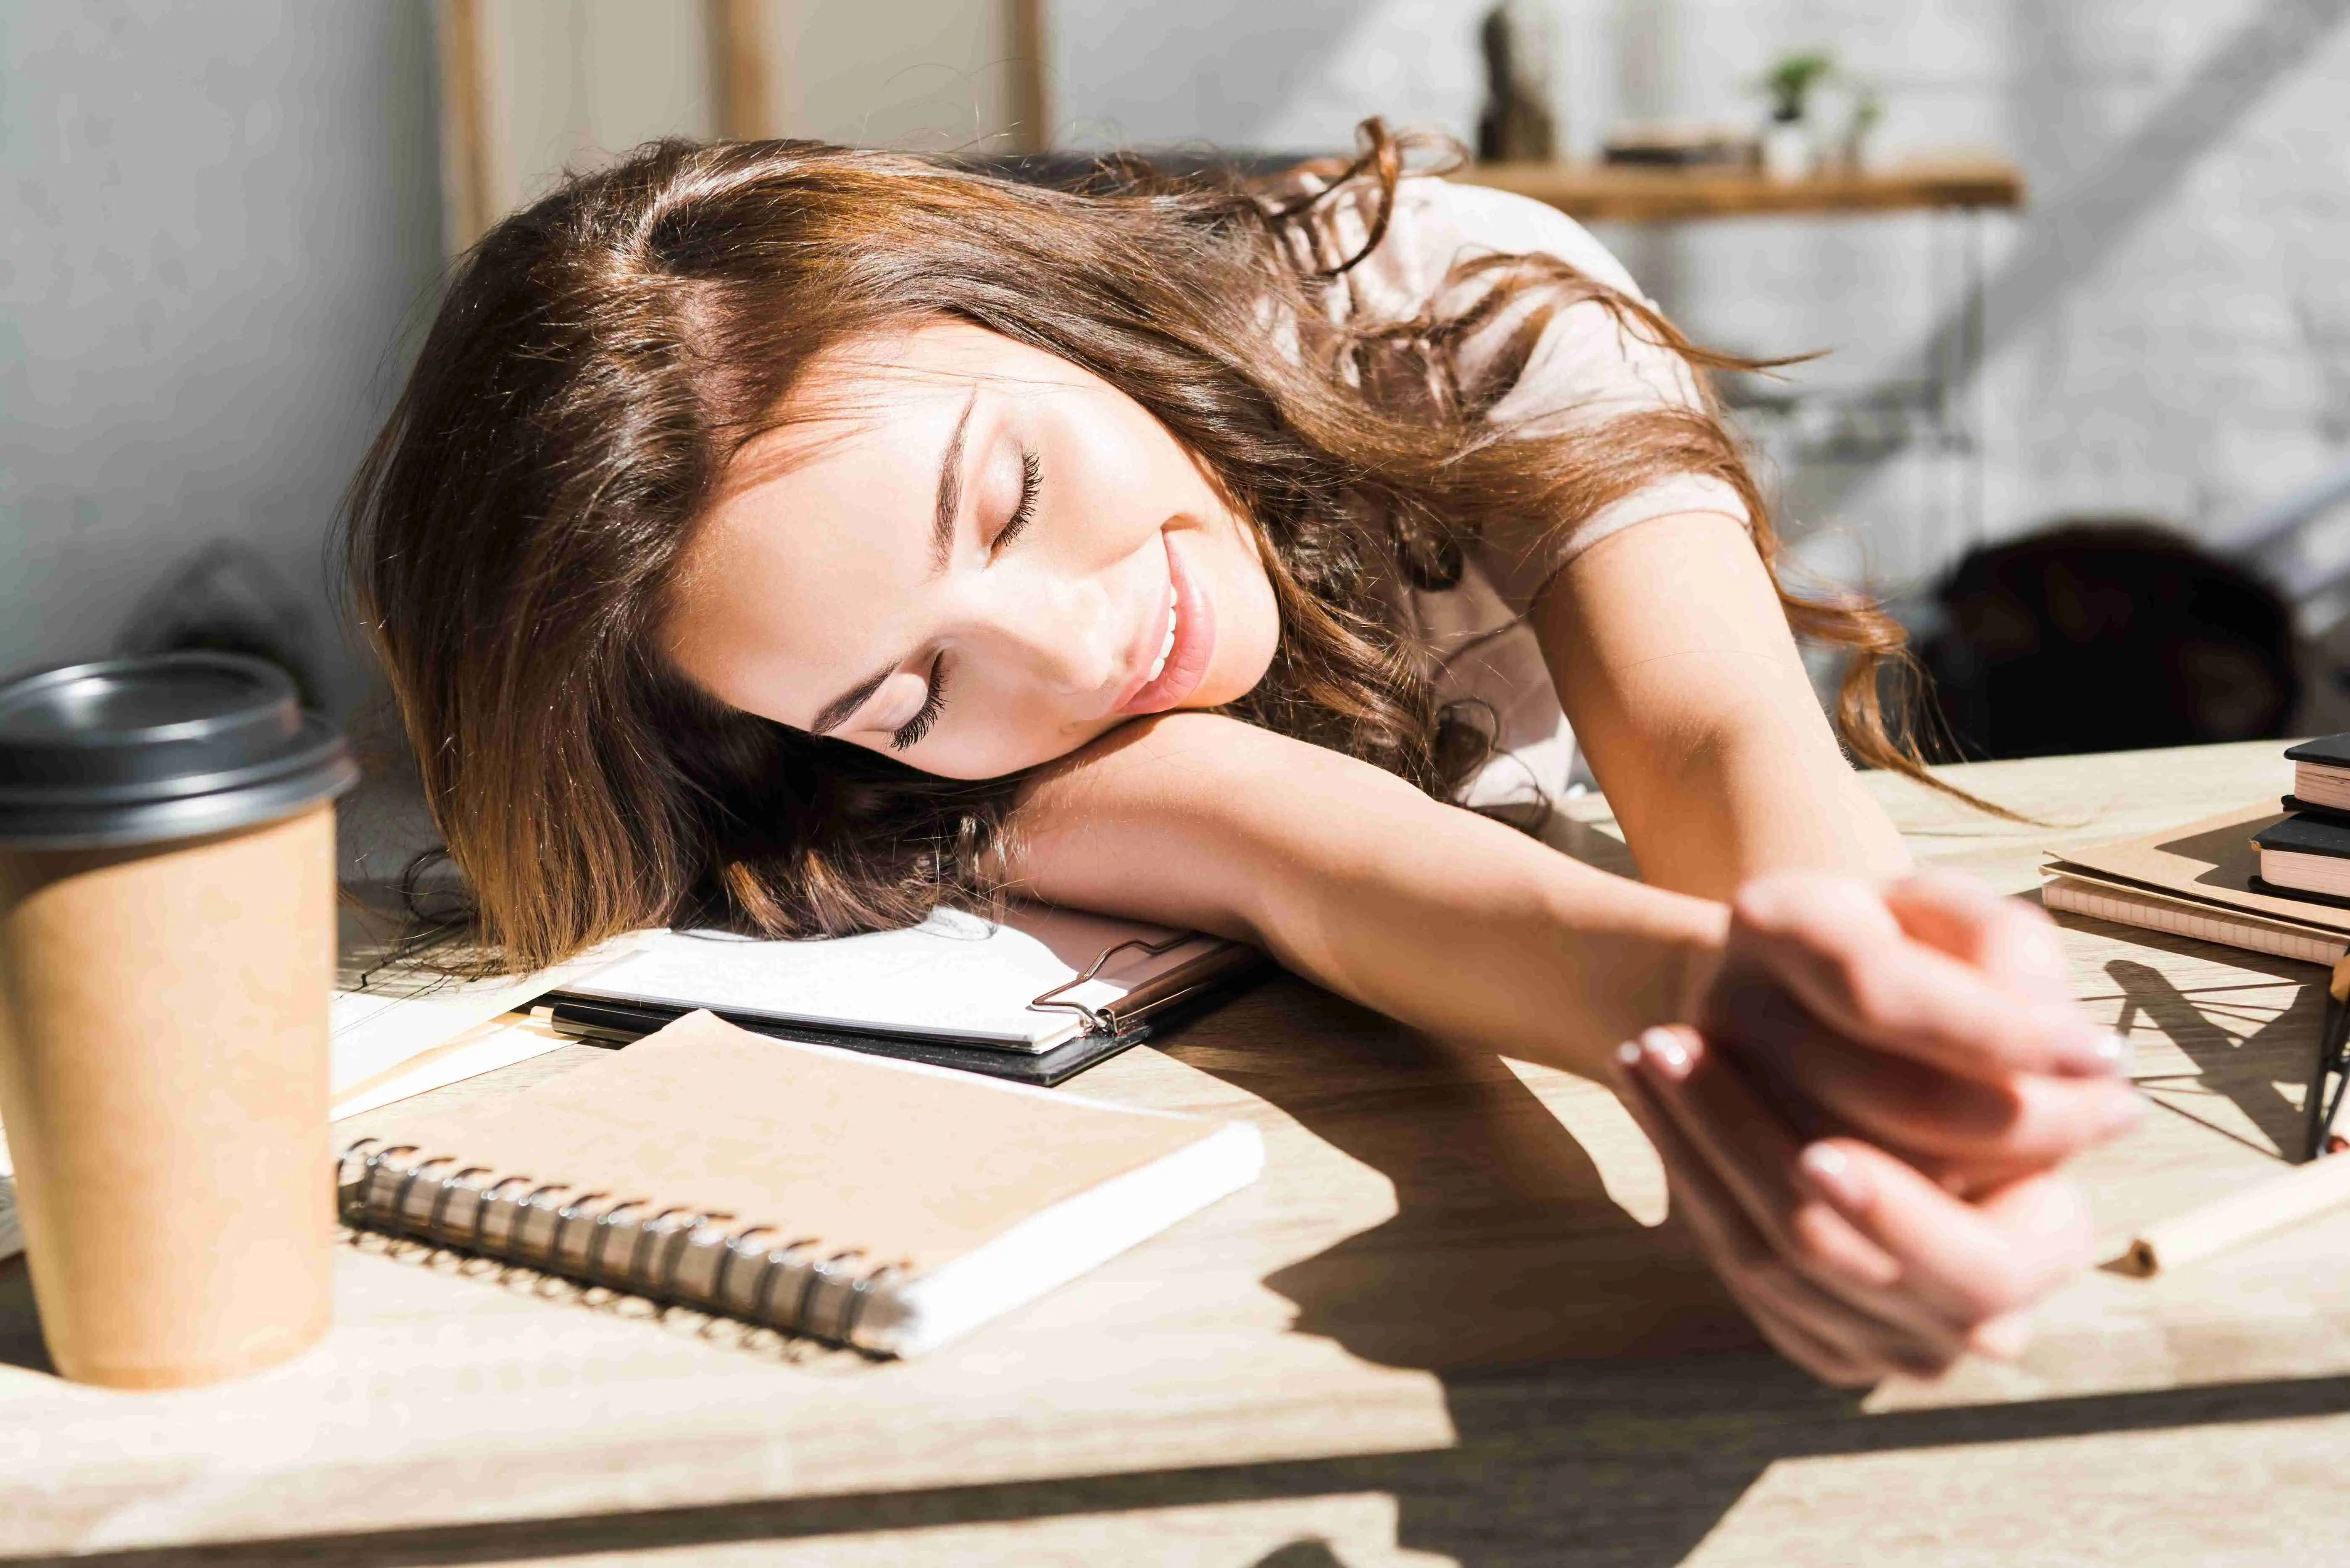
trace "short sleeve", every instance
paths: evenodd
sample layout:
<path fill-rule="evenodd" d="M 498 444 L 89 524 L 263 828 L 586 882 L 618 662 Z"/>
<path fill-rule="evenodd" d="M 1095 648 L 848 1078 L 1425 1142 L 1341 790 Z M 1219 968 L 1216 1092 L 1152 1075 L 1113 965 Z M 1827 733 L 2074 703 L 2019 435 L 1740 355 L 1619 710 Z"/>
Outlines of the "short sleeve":
<path fill-rule="evenodd" d="M 1445 284 L 1454 264 L 1488 254 L 1549 254 L 1625 295 L 1648 302 L 1622 265 L 1579 223 L 1550 207 L 1512 193 L 1416 178 L 1400 184 L 1388 234 L 1349 276 L 1352 309 L 1388 319 L 1408 318 L 1430 309 L 1450 316 L 1472 305 L 1483 283 Z M 1630 331 L 1601 302 L 1582 301 L 1557 311 L 1512 386 L 1491 406 L 1490 419 L 1526 428 L 1566 432 L 1643 410 L 1704 407 L 1693 373 L 1680 356 Z M 1564 534 L 1532 518 L 1523 529 L 1491 531 L 1477 547 L 1478 564 L 1508 605 L 1522 614 L 1558 569 L 1600 541 L 1648 519 L 1687 512 L 1719 512 L 1752 526 L 1740 493 L 1719 477 L 1695 472 L 1661 478 L 1611 504 Z M 1539 300 L 1508 307 L 1461 344 L 1456 363 L 1463 382 L 1473 383 L 1500 354 L 1524 312 L 1541 307 Z"/>

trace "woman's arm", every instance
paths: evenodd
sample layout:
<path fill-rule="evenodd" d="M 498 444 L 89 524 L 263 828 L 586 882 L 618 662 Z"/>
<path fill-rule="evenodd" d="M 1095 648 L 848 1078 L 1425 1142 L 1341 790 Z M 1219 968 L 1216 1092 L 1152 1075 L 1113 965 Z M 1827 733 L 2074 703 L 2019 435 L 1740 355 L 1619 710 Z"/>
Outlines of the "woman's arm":
<path fill-rule="evenodd" d="M 1370 764 L 1217 715 L 1178 712 L 1126 726 L 1045 772 L 1029 787 L 1014 822 L 1014 875 L 1038 898 L 1247 939 L 1316 982 L 1420 1028 L 1600 1077 L 1612 1047 L 1647 1026 L 1688 1015 L 1693 972 L 1710 970 L 1728 918 L 1721 905 L 1633 883 L 1582 865 L 1501 824 L 1432 799 Z"/>
<path fill-rule="evenodd" d="M 1726 514 L 1694 513 L 1646 521 L 1602 541 L 1568 562 L 1536 602 L 1531 616 L 1564 707 L 1648 884 L 1722 899 L 1757 873 L 1795 867 L 1881 877 L 1906 871 L 1910 862 L 1896 831 L 1845 760 L 1810 684 L 1770 580 L 1742 524 Z"/>
<path fill-rule="evenodd" d="M 1013 824 L 1011 875 L 1022 889 L 1046 900 L 1218 932 L 1258 943 L 1305 977 L 1423 1030 L 1601 1078 L 1616 1046 L 1655 1023 L 1706 1021 L 1725 998 L 1752 1015 L 1799 1020 L 1822 1038 L 1904 1054 L 1924 1070 L 2102 1074 L 2094 1031 L 2076 1013 L 2002 978 L 1897 896 L 1820 875 L 1762 877 L 1740 898 L 1736 921 L 1723 904 L 1629 881 L 1589 867 L 1500 823 L 1432 799 L 1369 764 L 1218 715 L 1176 712 L 1127 725 L 1043 772 L 1027 786 Z M 2039 1078 L 1976 1107 L 1970 1144 L 2028 1143 L 2091 1086 Z M 1838 1099 L 1839 1113 L 1903 1146 L 1902 1127 L 1927 1118 L 1907 1082 L 1900 1099 L 1879 1108 L 1864 1095 Z M 2028 915 L 1988 900 L 1939 917 L 1981 946 Z"/>
<path fill-rule="evenodd" d="M 2028 1174 L 1971 1206 L 1866 1146 L 1807 1147 L 1746 1092 L 1742 1074 L 1706 1071 L 1702 1039 L 1642 1026 L 1731 1004 L 1795 1020 L 1827 1044 L 1849 1041 L 1924 1063 L 1952 1054 L 1981 1069 L 2022 1068 L 2011 1085 L 1978 1085 L 1965 1112 L 1970 1147 L 2027 1152 L 2026 1171 L 2116 1127 L 2136 1104 L 2111 1078 L 2042 1075 L 2097 1066 L 2077 1012 L 2044 1008 L 2049 933 L 2003 900 L 1969 899 L 1919 877 L 1875 894 L 1856 881 L 1811 874 L 1763 876 L 1741 895 L 1734 921 L 1720 905 L 1607 877 L 1495 823 L 1428 798 L 1366 764 L 1213 715 L 1179 713 L 1128 726 L 1050 770 L 1029 787 L 1014 823 L 1014 874 L 1042 898 L 1253 939 L 1307 977 L 1419 1027 L 1616 1082 L 1667 1159 L 1677 1204 L 1773 1341 L 1821 1376 L 1846 1382 L 1939 1368 L 1963 1349 L 2012 1350 L 2021 1342 L 2014 1314 L 2083 1261 L 2085 1233 L 2078 1195 L 2057 1177 Z M 1918 1103 L 1915 1075 L 1873 1095 L 1881 1074 L 1865 1070 L 1837 1107 L 1850 1123 L 1937 1127 L 1948 1118 L 1939 1099 Z M 1679 1038 L 1649 1069 L 1626 1066 L 1617 1042 Z"/>

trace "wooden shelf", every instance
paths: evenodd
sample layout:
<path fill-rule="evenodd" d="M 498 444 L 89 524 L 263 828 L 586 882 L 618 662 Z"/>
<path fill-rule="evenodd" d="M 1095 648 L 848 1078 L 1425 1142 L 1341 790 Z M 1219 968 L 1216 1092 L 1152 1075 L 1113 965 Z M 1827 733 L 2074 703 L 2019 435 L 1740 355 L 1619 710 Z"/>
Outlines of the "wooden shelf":
<path fill-rule="evenodd" d="M 2005 160 L 1979 154 L 1913 159 L 1884 169 L 1859 172 L 1825 172 L 1800 181 L 1774 181 L 1752 168 L 1680 168 L 1582 163 L 1485 163 L 1472 166 L 1451 177 L 1457 181 L 1532 196 L 1580 220 L 1652 222 L 1774 215 L 1826 215 L 1942 209 L 2018 209 L 2024 203 L 2025 182 L 2020 169 Z"/>

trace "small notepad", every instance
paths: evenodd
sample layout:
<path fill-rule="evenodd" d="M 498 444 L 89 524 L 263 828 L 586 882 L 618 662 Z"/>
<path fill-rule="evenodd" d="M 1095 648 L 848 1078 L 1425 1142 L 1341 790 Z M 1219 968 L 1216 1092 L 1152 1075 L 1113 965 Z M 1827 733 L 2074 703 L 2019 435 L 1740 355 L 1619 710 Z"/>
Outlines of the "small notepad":
<path fill-rule="evenodd" d="M 1124 1107 L 926 1066 L 753 1034 L 705 1012 L 691 1013 L 625 1050 L 515 1095 L 442 1115 L 387 1112 L 359 1123 L 339 1168 L 340 1209 L 348 1221 L 775 1327 L 904 1356 L 931 1349 L 1091 1268 L 1253 1180 L 1263 1164 L 1254 1127 Z"/>

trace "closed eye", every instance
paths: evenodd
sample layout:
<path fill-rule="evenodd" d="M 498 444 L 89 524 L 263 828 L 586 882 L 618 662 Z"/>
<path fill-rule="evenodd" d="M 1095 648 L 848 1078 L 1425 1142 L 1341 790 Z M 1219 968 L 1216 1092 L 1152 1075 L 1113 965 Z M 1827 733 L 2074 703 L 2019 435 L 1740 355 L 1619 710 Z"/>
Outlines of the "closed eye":
<path fill-rule="evenodd" d="M 1009 546 L 1034 521 L 1042 483 L 1042 460 L 1034 451 L 1024 451 L 1022 457 L 1022 484 L 1017 504 L 992 544 L 992 550 L 1000 551 Z"/>
<path fill-rule="evenodd" d="M 928 734 L 939 717 L 943 706 L 943 690 L 944 659 L 942 655 L 933 662 L 928 677 L 928 689 L 923 703 L 913 717 L 892 732 L 889 742 L 891 750 L 902 753 L 918 744 Z"/>

